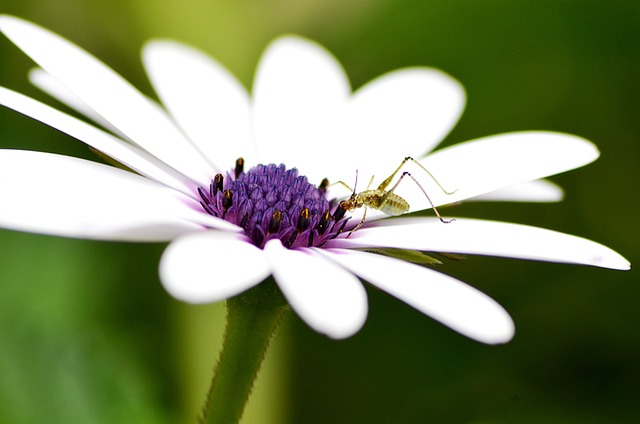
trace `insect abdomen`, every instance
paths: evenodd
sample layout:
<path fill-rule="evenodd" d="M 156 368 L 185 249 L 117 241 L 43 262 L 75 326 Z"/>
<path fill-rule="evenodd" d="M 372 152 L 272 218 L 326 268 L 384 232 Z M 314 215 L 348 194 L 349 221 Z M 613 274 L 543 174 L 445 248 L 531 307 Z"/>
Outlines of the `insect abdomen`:
<path fill-rule="evenodd" d="M 392 216 L 401 215 L 409 210 L 409 206 L 408 202 L 401 197 L 390 192 L 385 202 L 380 209 L 384 213 Z"/>
<path fill-rule="evenodd" d="M 368 207 L 379 210 L 388 215 L 394 216 L 403 214 L 409 210 L 409 204 L 401 197 L 393 193 L 389 193 L 382 190 L 369 190 L 360 194 L 360 197 L 364 204 Z"/>

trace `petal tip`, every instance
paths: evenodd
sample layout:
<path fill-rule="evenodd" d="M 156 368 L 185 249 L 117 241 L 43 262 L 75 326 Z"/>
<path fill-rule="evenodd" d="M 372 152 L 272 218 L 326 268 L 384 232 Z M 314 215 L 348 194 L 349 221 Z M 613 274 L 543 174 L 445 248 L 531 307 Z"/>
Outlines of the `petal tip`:
<path fill-rule="evenodd" d="M 22 18 L 17 17 L 12 15 L 2 14 L 0 16 L 0 31 L 4 33 L 7 37 L 12 38 L 8 33 L 13 32 L 11 31 L 22 29 L 19 27 L 25 28 L 29 27 L 40 30 L 45 31 L 45 29 L 36 24 Z"/>
<path fill-rule="evenodd" d="M 10 22 L 21 21 L 23 20 L 19 18 L 11 15 L 5 14 L 0 14 L 0 27 L 4 26 L 5 24 L 9 24 Z"/>
<path fill-rule="evenodd" d="M 479 338 L 478 340 L 484 343 L 492 345 L 496 345 L 505 344 L 511 341 L 515 334 L 515 326 L 512 320 L 509 318 L 508 322 L 505 322 L 503 328 L 496 329 L 493 333 L 487 335 L 483 338 Z"/>
<path fill-rule="evenodd" d="M 290 33 L 286 33 L 288 34 L 283 34 L 276 37 L 268 44 L 271 46 L 275 45 L 294 46 L 307 45 L 311 45 L 323 48 L 320 44 L 308 38 L 298 34 Z"/>
<path fill-rule="evenodd" d="M 362 324 L 356 328 L 342 329 L 343 328 L 329 329 L 325 329 L 325 331 L 319 331 L 323 334 L 332 339 L 337 340 L 343 340 L 348 338 L 356 334 L 362 327 Z"/>
<path fill-rule="evenodd" d="M 474 325 L 464 328 L 449 326 L 451 328 L 472 339 L 478 342 L 490 345 L 496 345 L 505 344 L 512 340 L 515 334 L 515 324 L 507 311 L 495 303 L 495 305 L 498 309 L 489 314 L 478 315 Z"/>
<path fill-rule="evenodd" d="M 622 256 L 616 253 L 616 256 L 611 258 L 599 258 L 594 261 L 594 265 L 603 268 L 614 269 L 612 270 L 629 271 L 631 268 L 631 263 L 626 259 Z"/>
<path fill-rule="evenodd" d="M 181 45 L 179 42 L 169 38 L 161 38 L 159 37 L 150 39 L 145 42 L 142 47 L 142 53 L 143 57 L 149 54 L 168 49 L 172 49 L 176 47 Z"/>

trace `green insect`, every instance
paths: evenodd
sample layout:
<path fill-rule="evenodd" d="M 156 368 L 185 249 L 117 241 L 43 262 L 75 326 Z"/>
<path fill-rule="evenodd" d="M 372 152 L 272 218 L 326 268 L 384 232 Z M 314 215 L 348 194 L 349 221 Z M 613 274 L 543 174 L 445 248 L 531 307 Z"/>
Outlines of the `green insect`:
<path fill-rule="evenodd" d="M 342 217 L 347 211 L 351 212 L 358 208 L 365 207 L 361 221 L 352 229 L 347 237 L 357 230 L 365 223 L 367 208 L 378 210 L 390 216 L 395 216 L 407 213 L 410 207 L 406 200 L 394 192 L 406 175 L 411 178 L 420 189 L 430 203 L 431 208 L 442 223 L 451 223 L 453 219 L 447 220 L 442 217 L 427 193 L 415 177 L 405 170 L 397 181 L 388 192 L 386 189 L 405 164 L 409 161 L 413 162 L 426 172 L 436 183 L 445 194 L 450 195 L 456 192 L 457 190 L 450 192 L 446 190 L 428 170 L 417 161 L 411 157 L 405 157 L 396 170 L 375 189 L 368 189 L 374 179 L 372 177 L 366 190 L 358 193 L 354 190 L 357 183 L 357 170 L 356 173 L 356 182 L 353 189 L 343 182 L 339 181 L 333 184 L 338 184 L 342 185 L 352 192 L 351 196 L 346 200 L 340 202 L 336 211 L 333 217 Z"/>

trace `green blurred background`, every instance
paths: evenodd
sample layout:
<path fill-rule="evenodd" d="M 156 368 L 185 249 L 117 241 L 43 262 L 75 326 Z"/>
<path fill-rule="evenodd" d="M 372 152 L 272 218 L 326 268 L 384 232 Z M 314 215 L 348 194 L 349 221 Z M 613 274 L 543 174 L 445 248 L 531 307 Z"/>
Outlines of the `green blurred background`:
<path fill-rule="evenodd" d="M 635 263 L 640 259 L 636 185 L 640 176 L 640 1 L 378 0 L 328 1 L 190 0 L 122 0 L 102 2 L 75 0 L 3 0 L 3 11 L 36 21 L 87 48 L 151 95 L 139 58 L 140 45 L 151 36 L 171 37 L 194 45 L 219 58 L 249 87 L 260 52 L 273 36 L 292 31 L 313 38 L 328 47 L 342 61 L 356 88 L 384 72 L 405 66 L 426 65 L 441 68 L 464 83 L 469 99 L 464 116 L 444 144 L 512 130 L 543 129 L 574 133 L 596 142 L 603 157 L 586 168 L 552 178 L 567 190 L 566 200 L 558 204 L 468 204 L 457 207 L 454 214 L 527 223 L 584 236 L 613 247 Z M 362 332 L 345 341 L 332 341 L 311 331 L 291 313 L 275 342 L 244 423 L 640 423 L 640 283 L 634 271 L 626 273 L 584 267 L 473 257 L 464 261 L 447 263 L 440 268 L 490 294 L 509 310 L 518 326 L 515 339 L 505 346 L 489 347 L 467 340 L 381 292 L 370 290 L 370 316 Z M 53 238 L 0 230 L 0 423 L 193 423 L 214 361 L 221 330 L 222 306 L 187 306 L 170 298 L 158 283 L 157 264 L 164 246 L 106 243 Z M 3 108 L 0 112 L 0 146 L 50 151 L 92 158 L 83 145 Z M 0 84 L 42 98 L 25 80 L 31 62 L 5 39 L 0 40 Z M 41 187 L 24 187 L 35 192 L 47 189 L 45 180 Z"/>

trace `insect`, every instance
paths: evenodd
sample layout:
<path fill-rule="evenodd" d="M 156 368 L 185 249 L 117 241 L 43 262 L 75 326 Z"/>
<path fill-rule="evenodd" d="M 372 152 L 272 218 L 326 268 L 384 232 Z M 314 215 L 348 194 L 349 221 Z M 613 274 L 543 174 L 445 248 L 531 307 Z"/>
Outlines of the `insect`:
<path fill-rule="evenodd" d="M 396 170 L 375 189 L 369 188 L 373 180 L 373 175 L 369 183 L 366 190 L 358 193 L 356 191 L 355 186 L 357 186 L 357 170 L 356 173 L 356 182 L 353 189 L 343 182 L 339 181 L 333 184 L 338 184 L 342 185 L 352 192 L 351 196 L 346 200 L 340 202 L 334 216 L 341 218 L 347 211 L 351 212 L 360 207 L 365 207 L 364 212 L 360 221 L 350 232 L 347 236 L 348 237 L 362 226 L 366 219 L 367 208 L 379 210 L 387 215 L 396 216 L 405 213 L 409 210 L 409 205 L 406 200 L 394 192 L 402 180 L 407 176 L 411 178 L 420 189 L 430 203 L 431 208 L 442 223 L 451 223 L 454 219 L 447 220 L 442 217 L 427 193 L 417 180 L 411 173 L 404 171 L 396 183 L 392 186 L 390 190 L 386 190 L 394 178 L 408 161 L 412 161 L 427 173 L 436 183 L 443 192 L 448 195 L 455 193 L 457 189 L 451 192 L 447 191 L 429 171 L 417 161 L 411 157 L 405 157 Z"/>

